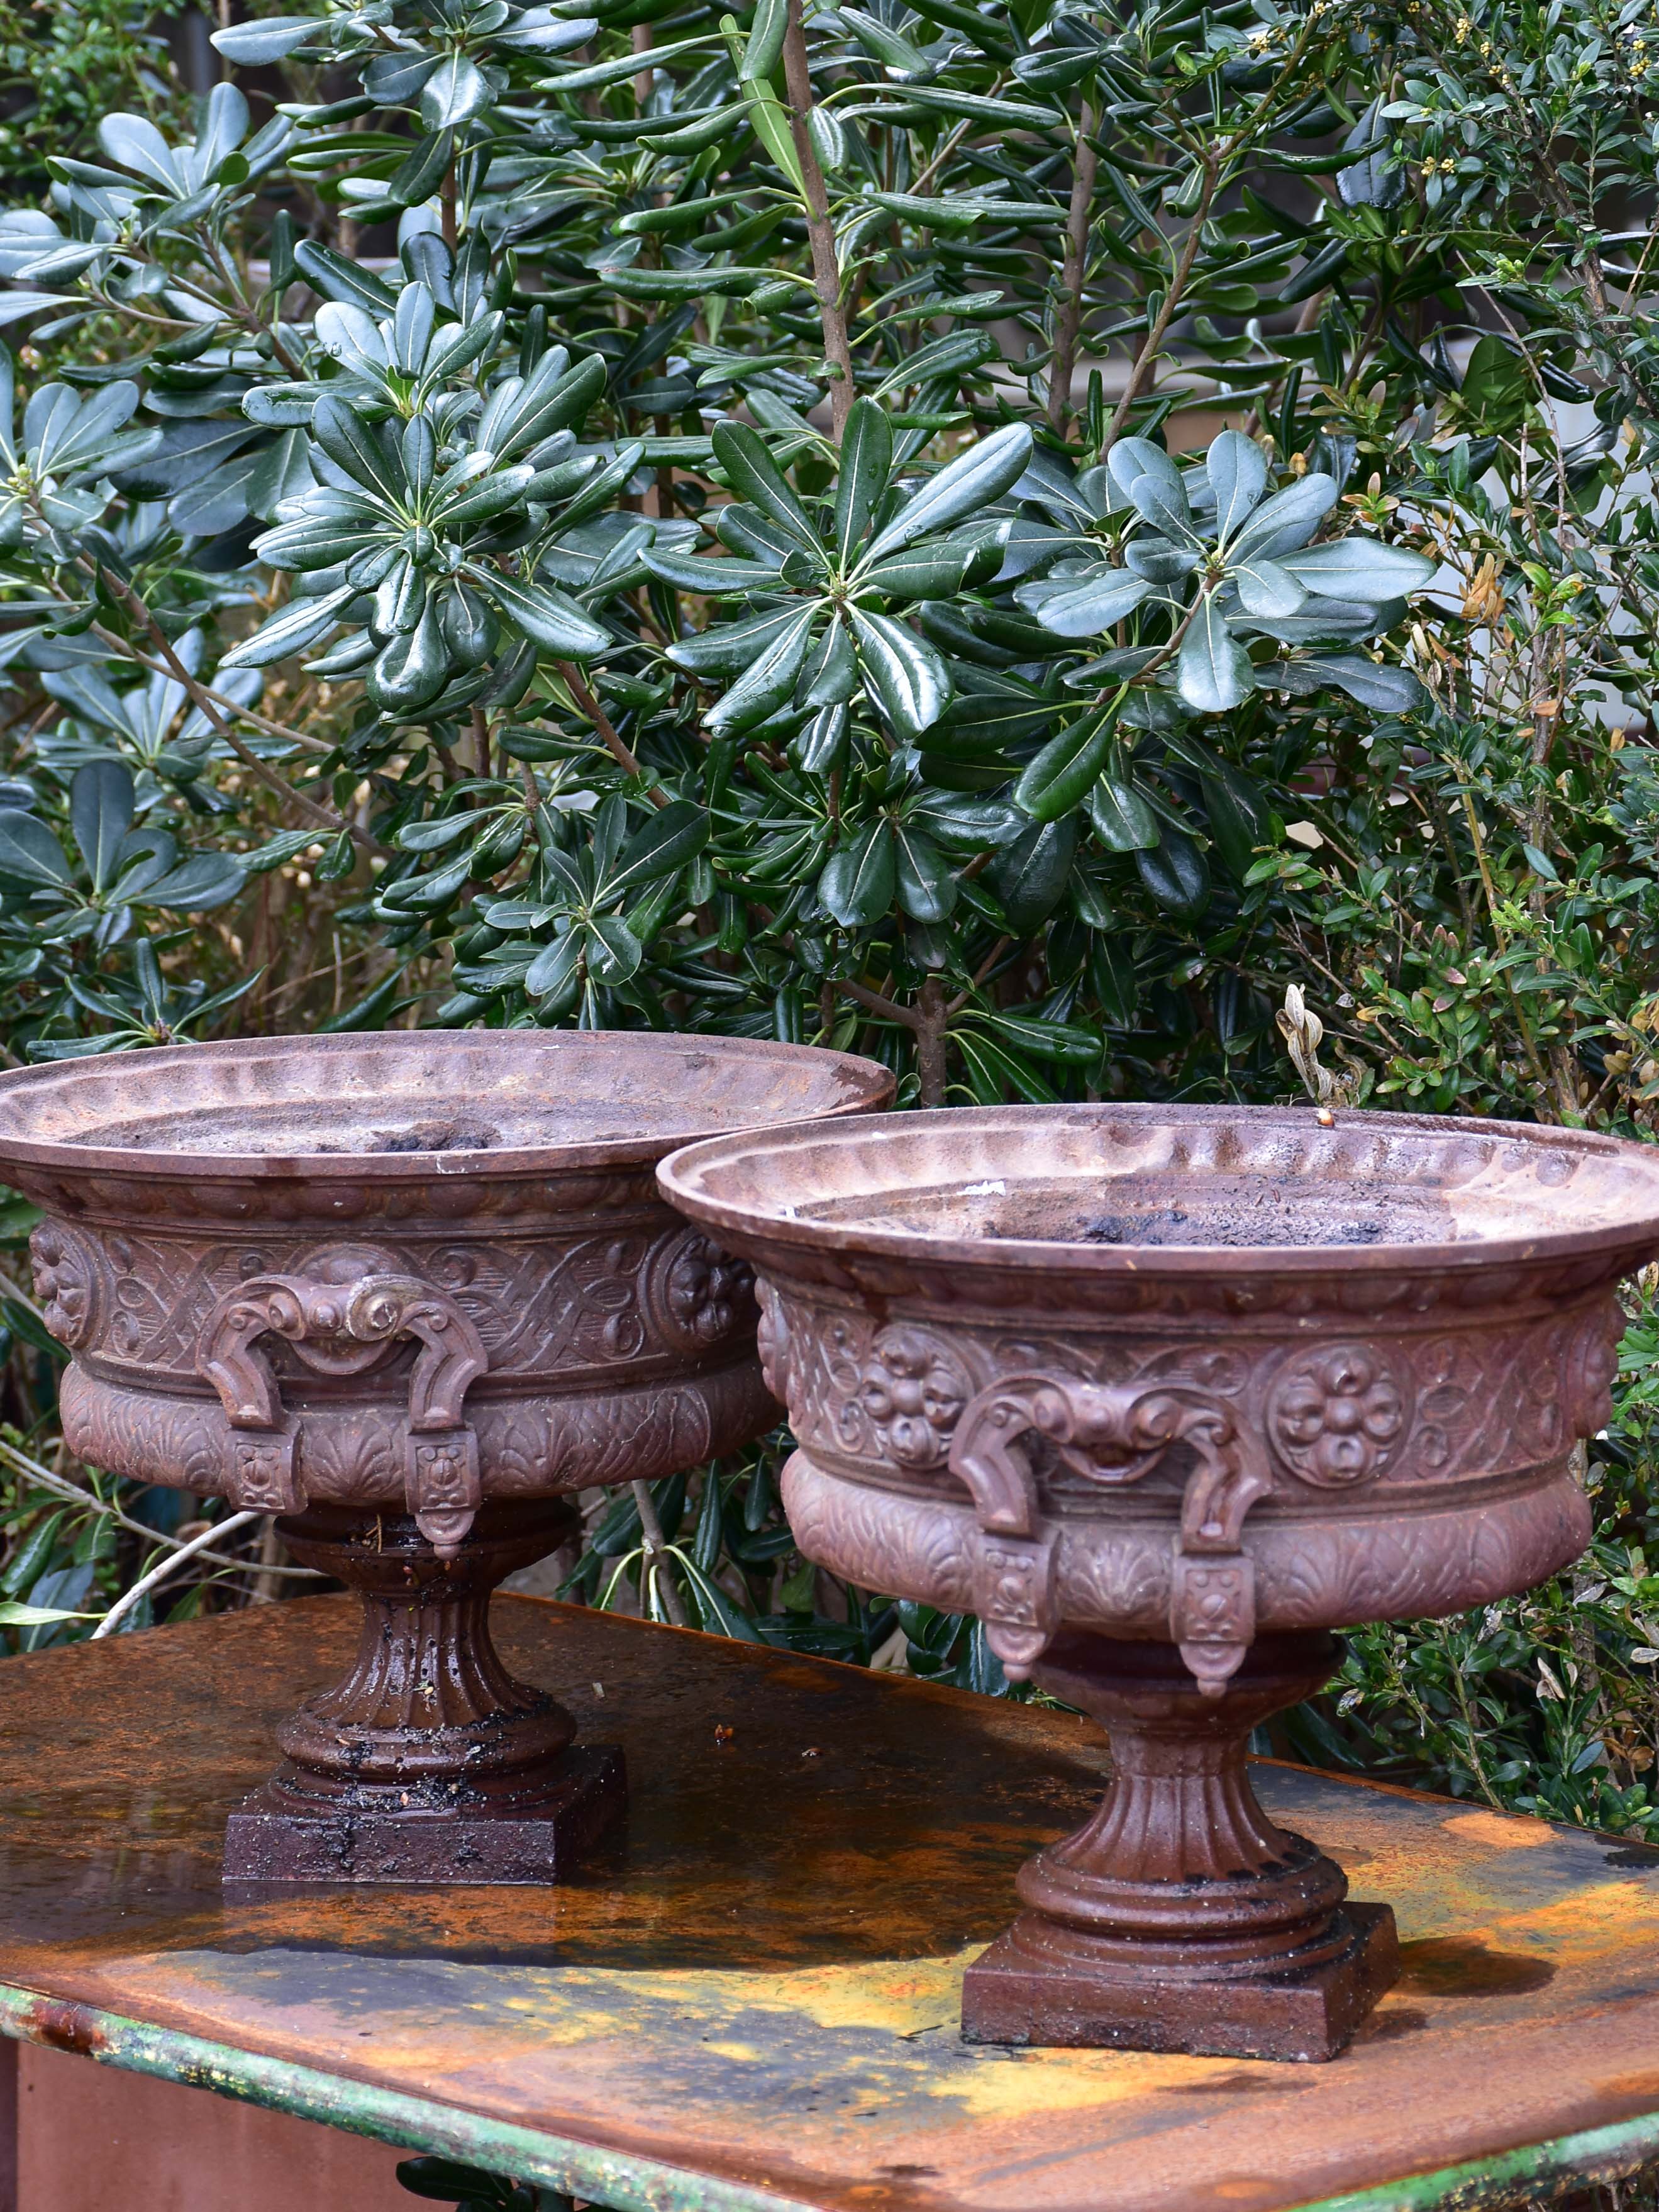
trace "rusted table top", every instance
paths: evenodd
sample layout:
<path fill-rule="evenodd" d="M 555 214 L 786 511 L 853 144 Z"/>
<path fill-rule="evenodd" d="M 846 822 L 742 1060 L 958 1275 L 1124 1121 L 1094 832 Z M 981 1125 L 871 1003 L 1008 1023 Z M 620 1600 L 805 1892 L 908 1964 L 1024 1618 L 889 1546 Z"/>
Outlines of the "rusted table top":
<path fill-rule="evenodd" d="M 572 1705 L 590 1738 L 625 1743 L 635 1797 L 623 1840 L 575 1884 L 556 1890 L 319 1892 L 225 1902 L 216 1859 L 226 1811 L 270 1766 L 269 1728 L 305 1688 L 342 1666 L 355 1630 L 350 1601 L 322 1597 L 4 1662 L 0 1680 L 0 2028 L 564 2187 L 628 2212 L 1207 2212 L 1510 2203 L 1565 2173 L 1613 2174 L 1659 2153 L 1659 1852 L 1449 1802 L 1268 1765 L 1259 1784 L 1273 1816 L 1317 1838 L 1399 1915 L 1407 1970 L 1348 2056 L 1324 2067 L 1127 2054 L 969 2050 L 955 2033 L 962 1966 L 1009 1917 L 1012 1870 L 1034 1845 L 1076 1823 L 1100 1784 L 1101 1751 L 1085 1722 L 836 1665 L 518 1598 L 497 1602 L 498 1636 L 511 1662 Z"/>

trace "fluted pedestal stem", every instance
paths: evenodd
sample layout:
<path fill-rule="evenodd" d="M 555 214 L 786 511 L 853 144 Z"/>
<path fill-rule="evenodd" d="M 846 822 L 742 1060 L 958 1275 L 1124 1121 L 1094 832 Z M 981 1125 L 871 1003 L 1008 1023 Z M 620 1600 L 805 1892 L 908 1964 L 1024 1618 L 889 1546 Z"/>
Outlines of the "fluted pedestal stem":
<path fill-rule="evenodd" d="M 1035 1672 L 1042 1685 L 1100 1721 L 1111 1740 L 1114 1776 L 1097 1813 L 1078 1832 L 1026 1863 L 1016 1884 L 1026 1911 L 966 1976 L 963 2032 L 973 2041 L 1109 2045 L 1285 2058 L 1334 2057 L 1398 1971 L 1393 1921 L 1387 1907 L 1348 1904 L 1343 1871 L 1306 1838 L 1278 1829 L 1256 1800 L 1245 1762 L 1249 1734 L 1262 1720 L 1316 1691 L 1336 1665 L 1338 1649 L 1328 1635 L 1261 1638 L 1220 1698 L 1204 1698 L 1173 1648 L 1073 1633 L 1056 1641 Z"/>
<path fill-rule="evenodd" d="M 349 1674 L 306 1702 L 276 1733 L 285 1760 L 264 1787 L 232 1816 L 227 1837 L 227 1880 L 526 1881 L 556 1879 L 620 1808 L 623 1796 L 620 1753 L 610 1747 L 572 1750 L 575 1720 L 554 1698 L 514 1678 L 495 1650 L 488 1624 L 491 1593 L 505 1577 L 552 1550 L 576 1524 L 572 1508 L 557 1499 L 491 1504 L 482 1509 L 458 1556 L 441 1559 L 410 1518 L 319 1505 L 278 1524 L 292 1554 L 355 1589 L 364 1608 L 358 1650 Z"/>

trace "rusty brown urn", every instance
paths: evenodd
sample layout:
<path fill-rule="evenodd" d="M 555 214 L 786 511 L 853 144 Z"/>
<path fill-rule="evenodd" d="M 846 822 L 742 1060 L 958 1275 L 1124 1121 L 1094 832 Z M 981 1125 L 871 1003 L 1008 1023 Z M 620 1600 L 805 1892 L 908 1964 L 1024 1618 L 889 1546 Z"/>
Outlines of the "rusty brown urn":
<path fill-rule="evenodd" d="M 559 1878 L 623 1803 L 620 1753 L 573 1744 L 574 1722 L 555 1699 L 513 1679 L 489 1641 L 489 1595 L 504 1577 L 556 1548 L 576 1524 L 568 1495 L 589 1486 L 665 1476 L 738 1447 L 777 1417 L 756 1359 L 750 1275 L 663 1204 L 653 1173 L 661 1155 L 693 1134 L 868 1111 L 891 1096 L 891 1078 L 871 1062 L 801 1048 L 714 1037 L 528 1030 L 259 1039 L 58 1064 L 0 1076 L 0 1176 L 43 1208 L 32 1249 L 46 1323 L 73 1352 L 61 1402 L 70 1449 L 99 1468 L 276 1514 L 290 1551 L 361 1594 L 363 1635 L 352 1673 L 301 1707 L 278 1733 L 284 1764 L 228 1824 L 227 1879 L 533 1881 Z"/>
<path fill-rule="evenodd" d="M 1021 1915 L 966 1974 L 963 2030 L 970 2041 L 1095 2045 L 1297 2059 L 1332 2057 L 1398 1971 L 1389 1908 L 1348 1902 L 1345 1875 L 1311 1840 L 1278 1830 L 1254 1796 L 1244 1758 L 1250 1730 L 1329 1676 L 1342 1626 L 1452 1613 L 1527 1588 L 1576 1558 L 1590 1534 L 1572 1448 L 1604 1422 L 1620 1322 L 1614 1285 L 1659 1249 L 1659 1152 L 1572 1131 L 1378 1114 L 1100 1104 L 915 1114 L 700 1143 L 664 1163 L 661 1183 L 679 1210 L 757 1270 L 763 1363 L 799 1440 L 782 1487 L 802 1553 L 864 1587 L 980 1615 L 1005 1666 L 1093 1714 L 1110 1735 L 1114 1778 L 1094 1819 L 1020 1870 Z"/>

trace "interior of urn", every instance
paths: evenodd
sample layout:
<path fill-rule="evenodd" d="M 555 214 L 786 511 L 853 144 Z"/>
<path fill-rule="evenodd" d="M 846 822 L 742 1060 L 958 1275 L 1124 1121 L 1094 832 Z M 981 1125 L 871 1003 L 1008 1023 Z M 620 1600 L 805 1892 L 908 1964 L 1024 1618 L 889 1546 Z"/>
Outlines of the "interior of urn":
<path fill-rule="evenodd" d="M 662 1150 L 700 1134 L 829 1115 L 870 1102 L 868 1069 L 842 1059 L 666 1036 L 568 1036 L 508 1032 L 368 1040 L 273 1039 L 249 1047 L 204 1045 L 106 1063 L 71 1063 L 0 1089 L 0 1141 L 67 1145 L 155 1155 L 280 1158 L 476 1154 L 630 1142 Z"/>
<path fill-rule="evenodd" d="M 1317 1192 L 1237 1177 L 1216 1178 L 1214 1182 L 1147 1177 L 1079 1188 L 1075 1182 L 1005 1182 L 882 1194 L 879 1202 L 842 1199 L 799 1207 L 799 1218 L 895 1229 L 930 1237 L 1025 1240 L 1125 1247 L 1267 1248 L 1429 1243 L 1456 1241 L 1469 1231 L 1456 1222 L 1447 1202 L 1431 1194 L 1344 1187 Z"/>
<path fill-rule="evenodd" d="M 735 1150 L 700 1185 L 708 1196 L 791 1219 L 940 1240 L 1018 1240 L 1074 1247 L 1215 1249 L 1350 1249 L 1481 1243 L 1619 1227 L 1659 1214 L 1659 1171 L 1631 1165 L 1631 1150 L 1539 1141 L 1505 1132 L 1472 1134 L 1443 1123 L 1439 1133 L 1394 1116 L 1353 1114 L 1329 1134 L 1309 1115 L 1245 1109 L 1236 1116 L 1098 1109 L 1098 1119 L 1022 1110 L 961 1115 L 951 1146 L 904 1115 L 823 1140 L 786 1140 L 769 1152 L 785 1188 L 785 1203 L 772 1203 L 763 1146 Z"/>

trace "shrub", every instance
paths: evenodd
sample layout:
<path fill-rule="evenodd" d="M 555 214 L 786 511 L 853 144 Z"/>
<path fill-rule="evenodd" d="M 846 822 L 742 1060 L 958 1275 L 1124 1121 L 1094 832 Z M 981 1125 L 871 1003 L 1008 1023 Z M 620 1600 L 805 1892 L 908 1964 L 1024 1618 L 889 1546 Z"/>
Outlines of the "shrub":
<path fill-rule="evenodd" d="M 210 1032 L 410 1022 L 678 1026 L 830 1042 L 884 1057 L 911 1101 L 1310 1095 L 1646 1129 L 1659 1095 L 1655 986 L 1653 357 L 1645 298 L 1656 143 L 1642 8 L 1121 4 L 942 0 L 825 6 L 380 0 L 240 22 L 216 36 L 230 72 L 183 131 L 126 111 L 49 157 L 50 192 L 0 220 L 0 265 L 25 376 L 0 465 L 0 646 L 11 675 L 0 832 L 0 1021 L 17 1057 L 58 1057 Z M 1415 1769 L 1492 1796 L 1646 1826 L 1645 1436 L 1631 1411 L 1607 1449 L 1596 1573 L 1530 1601 L 1474 1692 L 1449 1630 L 1357 1643 L 1346 1709 L 1307 1717 L 1329 1755 L 1386 1753 L 1409 1690 Z M 904 1644 L 915 1666 L 997 1686 L 970 1627 L 833 1589 L 793 1559 L 763 1455 L 608 1508 L 577 1573 L 587 1595 L 642 1577 L 648 1604 L 699 1602 L 659 1547 L 678 1537 L 727 1592 L 728 1624 L 856 1656 Z M 1569 1746 L 1534 1695 L 1547 1665 L 1574 1717 Z M 24 1486 L 15 1562 L 42 1519 Z"/>

